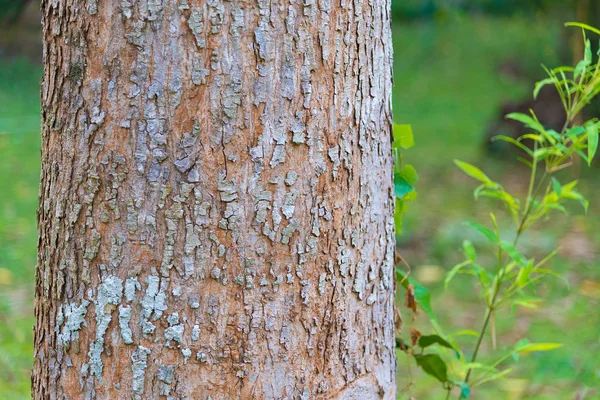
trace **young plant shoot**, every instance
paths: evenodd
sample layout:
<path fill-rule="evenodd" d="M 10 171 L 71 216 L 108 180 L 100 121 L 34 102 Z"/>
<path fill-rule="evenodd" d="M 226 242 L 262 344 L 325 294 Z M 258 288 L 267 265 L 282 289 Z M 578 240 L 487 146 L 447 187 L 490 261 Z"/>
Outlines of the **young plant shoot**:
<path fill-rule="evenodd" d="M 520 354 L 552 350 L 562 345 L 557 343 L 531 343 L 524 338 L 503 354 L 496 355 L 495 361 L 483 364 L 478 357 L 482 343 L 492 330 L 492 348 L 495 348 L 494 317 L 498 310 L 516 305 L 537 306 L 531 292 L 548 275 L 559 276 L 549 268 L 550 260 L 557 254 L 558 249 L 538 260 L 523 253 L 520 244 L 524 233 L 557 212 L 568 214 L 564 204 L 575 200 L 587 213 L 588 202 L 578 190 L 578 181 L 562 182 L 555 173 L 572 166 L 578 157 L 590 166 L 597 152 L 599 137 L 599 124 L 598 117 L 583 121 L 582 110 L 600 93 L 600 60 L 594 58 L 588 33 L 600 34 L 600 30 L 581 23 L 568 23 L 565 25 L 582 29 L 585 57 L 574 67 L 544 68 L 548 77 L 535 84 L 534 99 L 544 86 L 552 84 L 560 96 L 567 120 L 560 132 L 545 127 L 531 109 L 530 114 L 512 113 L 505 117 L 523 123 L 529 132 L 519 137 L 497 136 L 493 140 L 505 141 L 519 148 L 524 156 L 518 159 L 528 167 L 529 176 L 526 194 L 512 193 L 477 167 L 464 161 L 455 160 L 456 166 L 471 178 L 479 182 L 474 192 L 475 199 L 490 197 L 507 209 L 513 228 L 511 238 L 501 234 L 499 227 L 507 225 L 495 217 L 501 213 L 490 212 L 488 221 L 466 223 L 469 227 L 476 231 L 487 241 L 494 254 L 488 258 L 478 256 L 475 246 L 468 239 L 463 242 L 465 260 L 449 270 L 445 282 L 447 287 L 458 274 L 469 275 L 477 279 L 485 309 L 479 329 L 473 333 L 474 343 L 470 353 L 463 353 L 450 338 L 444 334 L 431 307 L 429 291 L 409 277 L 402 267 L 397 268 L 398 279 L 407 290 L 407 305 L 415 304 L 424 311 L 437 334 L 425 336 L 411 328 L 411 343 L 406 343 L 399 339 L 400 347 L 414 357 L 417 364 L 427 373 L 440 381 L 450 396 L 454 387 L 459 389 L 459 398 L 469 398 L 472 388 L 507 376 L 515 369 L 506 365 L 511 361 L 518 361 Z M 481 259 L 495 259 L 491 266 Z"/>

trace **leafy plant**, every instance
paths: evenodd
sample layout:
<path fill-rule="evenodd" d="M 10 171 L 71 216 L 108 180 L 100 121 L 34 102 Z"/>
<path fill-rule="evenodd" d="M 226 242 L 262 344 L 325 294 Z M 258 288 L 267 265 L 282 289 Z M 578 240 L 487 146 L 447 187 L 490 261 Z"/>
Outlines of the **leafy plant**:
<path fill-rule="evenodd" d="M 486 197 L 496 200 L 507 209 L 514 230 L 510 237 L 501 234 L 496 216 L 493 212 L 489 214 L 491 220 L 485 223 L 467 222 L 467 226 L 480 234 L 493 250 L 493 265 L 485 265 L 473 243 L 467 240 L 463 242 L 464 261 L 453 267 L 447 274 L 445 285 L 448 286 L 457 275 L 469 275 L 475 278 L 480 288 L 485 310 L 480 330 L 466 332 L 476 337 L 472 355 L 466 356 L 442 330 L 430 304 L 431 293 L 400 268 L 396 268 L 397 278 L 406 290 L 406 306 L 413 311 L 413 322 L 418 307 L 425 312 L 435 331 L 434 335 L 425 336 L 411 327 L 411 343 L 406 343 L 399 339 L 400 348 L 412 356 L 424 372 L 440 381 L 450 396 L 454 387 L 460 390 L 459 398 L 469 398 L 472 388 L 508 376 L 515 368 L 506 366 L 509 361 L 518 362 L 520 354 L 551 350 L 561 347 L 560 343 L 532 343 L 524 339 L 515 344 L 493 362 L 485 364 L 478 361 L 479 351 L 487 332 L 493 327 L 494 315 L 498 310 L 516 305 L 537 307 L 537 299 L 531 293 L 546 276 L 559 276 L 547 266 L 558 252 L 558 248 L 540 260 L 528 256 L 520 250 L 520 240 L 525 232 L 539 222 L 553 217 L 555 211 L 567 214 L 565 203 L 572 201 L 578 202 L 586 212 L 589 203 L 577 189 L 578 181 L 562 182 L 555 176 L 556 172 L 572 166 L 578 157 L 590 166 L 598 150 L 600 121 L 596 118 L 581 122 L 581 112 L 600 92 L 600 58 L 594 63 L 591 43 L 586 32 L 600 34 L 600 30 L 581 23 L 567 23 L 566 25 L 581 28 L 585 47 L 584 58 L 574 67 L 544 68 L 548 77 L 535 84 L 534 98 L 545 85 L 553 85 L 560 96 L 567 120 L 560 132 L 545 128 L 531 109 L 530 114 L 514 113 L 505 116 L 521 123 L 530 131 L 519 138 L 498 135 L 495 139 L 510 143 L 522 151 L 523 156 L 518 159 L 527 166 L 530 172 L 527 193 L 521 198 L 491 178 L 479 168 L 467 162 L 455 160 L 456 167 L 479 183 L 474 192 L 475 199 Z M 495 335 L 492 335 L 493 344 L 495 349 Z"/>
<path fill-rule="evenodd" d="M 402 160 L 401 149 L 408 149 L 414 146 L 414 138 L 411 125 L 402 125 L 393 123 L 393 139 L 392 148 L 394 155 L 394 191 L 396 198 L 395 220 L 396 232 L 400 235 L 402 228 L 402 216 L 406 210 L 408 202 L 413 200 L 418 196 L 414 186 L 418 180 L 418 176 L 413 166 L 409 164 L 403 164 Z"/>

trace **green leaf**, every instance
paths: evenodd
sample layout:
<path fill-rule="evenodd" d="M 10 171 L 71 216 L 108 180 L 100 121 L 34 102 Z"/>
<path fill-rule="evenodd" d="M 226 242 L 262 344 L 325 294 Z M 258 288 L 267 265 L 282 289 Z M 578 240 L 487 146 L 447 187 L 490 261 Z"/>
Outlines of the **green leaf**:
<path fill-rule="evenodd" d="M 564 198 L 578 201 L 582 206 L 587 213 L 589 202 L 586 198 L 574 189 L 578 182 L 577 180 L 576 180 L 564 185 L 563 185 L 561 198 Z"/>
<path fill-rule="evenodd" d="M 534 130 L 543 134 L 545 133 L 545 130 L 541 123 L 534 118 L 528 115 L 521 113 L 511 113 L 506 115 L 506 118 L 515 120 L 522 123 L 526 126 Z"/>
<path fill-rule="evenodd" d="M 558 143 L 554 146 L 562 152 L 564 153 L 568 153 L 569 151 L 569 149 L 567 147 L 560 143 Z"/>
<path fill-rule="evenodd" d="M 444 347 L 455 350 L 454 349 L 454 347 L 447 341 L 438 335 L 424 335 L 419 338 L 418 345 L 423 348 L 425 348 L 435 344 L 438 344 Z"/>
<path fill-rule="evenodd" d="M 502 189 L 499 185 L 495 184 L 491 184 L 483 183 L 477 187 L 474 191 L 473 194 L 475 199 L 478 199 L 481 193 L 483 192 L 500 190 Z"/>
<path fill-rule="evenodd" d="M 533 156 L 533 151 L 526 146 L 522 143 L 518 141 L 511 137 L 503 135 L 497 135 L 492 138 L 492 141 L 500 140 L 503 141 L 510 143 L 518 147 L 522 150 L 524 151 L 531 156 Z"/>
<path fill-rule="evenodd" d="M 473 264 L 473 269 L 480 282 L 482 287 L 485 288 L 489 287 L 491 283 L 491 279 L 492 277 L 490 273 L 483 268 L 476 264 L 474 266 Z"/>
<path fill-rule="evenodd" d="M 540 299 L 536 298 L 533 298 L 529 299 L 517 299 L 512 301 L 513 306 L 514 305 L 519 305 L 528 308 L 532 309 L 536 309 L 540 306 L 536 303 L 538 303 Z"/>
<path fill-rule="evenodd" d="M 468 399 L 470 396 L 471 390 L 469 386 L 466 382 L 462 382 L 458 384 L 461 390 L 461 399 Z"/>
<path fill-rule="evenodd" d="M 567 209 L 563 206 L 559 204 L 545 204 L 545 205 L 547 208 L 559 211 L 565 214 L 566 215 L 568 215 Z"/>
<path fill-rule="evenodd" d="M 546 159 L 550 156 L 562 156 L 563 154 L 560 150 L 554 147 L 547 147 L 536 150 L 534 153 L 534 158 L 540 160 Z"/>
<path fill-rule="evenodd" d="M 535 120 L 535 119 L 528 115 L 523 113 L 519 113 L 515 112 L 516 113 L 510 113 L 506 115 L 507 120 L 508 119 L 512 119 L 522 123 L 529 127 L 535 127 L 536 132 L 541 126 L 541 124 Z"/>
<path fill-rule="evenodd" d="M 585 162 L 589 164 L 590 166 L 591 162 L 586 154 L 584 153 L 579 149 L 575 149 L 575 150 Z"/>
<path fill-rule="evenodd" d="M 394 174 L 394 194 L 399 200 L 403 198 L 408 194 L 413 191 L 414 191 L 414 187 L 403 177 L 399 174 Z"/>
<path fill-rule="evenodd" d="M 406 149 L 410 148 L 414 146 L 414 137 L 413 133 L 412 126 L 408 124 L 399 124 L 393 123 L 393 136 L 394 138 L 393 147 Z"/>
<path fill-rule="evenodd" d="M 511 261 L 506 265 L 505 270 L 505 274 L 507 274 L 511 272 L 517 265 L 514 261 Z"/>
<path fill-rule="evenodd" d="M 563 190 L 568 191 L 573 191 L 578 184 L 580 182 L 576 179 L 568 183 L 563 186 Z"/>
<path fill-rule="evenodd" d="M 509 368 L 495 374 L 489 375 L 473 384 L 473 387 L 478 386 L 484 383 L 500 379 L 514 371 L 514 368 Z"/>
<path fill-rule="evenodd" d="M 423 355 L 415 354 L 414 356 L 417 363 L 426 373 L 434 377 L 444 384 L 448 381 L 447 368 L 445 363 L 438 354 L 429 354 Z"/>
<path fill-rule="evenodd" d="M 556 144 L 556 141 L 560 139 L 560 135 L 555 131 L 551 130 L 547 131 L 539 121 L 532 110 L 530 110 L 532 117 L 522 113 L 511 113 L 505 116 L 506 118 L 511 119 L 518 121 L 522 123 L 527 127 L 532 129 L 538 132 L 552 144 Z"/>
<path fill-rule="evenodd" d="M 415 169 L 412 165 L 408 164 L 404 165 L 399 173 L 401 177 L 405 179 L 409 184 L 414 185 L 418 182 L 418 175 Z"/>
<path fill-rule="evenodd" d="M 499 237 L 491 230 L 488 228 L 480 224 L 471 222 L 467 222 L 466 224 L 476 230 L 485 237 L 489 240 L 494 243 L 499 243 L 500 241 Z"/>
<path fill-rule="evenodd" d="M 559 348 L 563 346 L 563 344 L 557 343 L 528 343 L 515 348 L 515 351 L 522 353 L 538 352 L 549 351 Z"/>
<path fill-rule="evenodd" d="M 454 266 L 448 273 L 445 280 L 445 288 L 447 289 L 448 286 L 450 282 L 459 271 L 466 266 L 471 264 L 471 260 L 467 260 Z"/>
<path fill-rule="evenodd" d="M 493 183 L 490 178 L 486 175 L 478 168 L 468 163 L 458 160 L 454 160 L 455 164 L 465 173 L 469 176 L 482 182 L 490 184 Z"/>
<path fill-rule="evenodd" d="M 517 275 L 516 281 L 519 286 L 520 287 L 524 287 L 531 282 L 530 278 L 531 272 L 533 268 L 533 263 L 531 262 L 526 265 L 522 267 L 519 271 Z"/>
<path fill-rule="evenodd" d="M 552 270 L 540 268 L 536 268 L 534 272 L 541 275 L 550 275 L 564 282 L 566 287 L 570 289 L 570 284 L 568 278 L 567 278 L 556 272 Z"/>
<path fill-rule="evenodd" d="M 598 147 L 599 137 L 598 128 L 597 124 L 592 124 L 587 127 L 588 137 L 588 165 L 590 165 L 596 153 Z"/>
<path fill-rule="evenodd" d="M 520 141 L 528 139 L 536 141 L 542 143 L 544 142 L 544 140 L 542 136 L 537 134 L 533 134 L 529 133 L 531 134 L 525 134 L 519 137 L 518 140 Z"/>
<path fill-rule="evenodd" d="M 578 136 L 586 132 L 586 129 L 582 126 L 576 126 L 567 130 L 566 135 L 570 137 L 577 136 Z"/>
<path fill-rule="evenodd" d="M 551 78 L 547 78 L 537 82 L 536 82 L 533 94 L 534 99 L 537 99 L 537 97 L 539 93 L 544 86 L 548 84 L 553 84 L 555 83 L 555 79 Z"/>
<path fill-rule="evenodd" d="M 559 196 L 561 196 L 562 191 L 562 187 L 558 180 L 556 178 L 552 177 L 552 183 L 554 192 Z"/>
<path fill-rule="evenodd" d="M 580 61 L 579 61 L 573 73 L 574 80 L 575 78 L 576 80 L 578 76 L 584 73 L 585 73 L 586 69 L 589 65 L 589 64 L 586 60 L 582 60 Z"/>
<path fill-rule="evenodd" d="M 500 246 L 509 256 L 512 259 L 521 267 L 525 267 L 527 263 L 527 259 L 520 253 L 518 252 L 513 244 L 507 241 L 501 241 Z"/>
<path fill-rule="evenodd" d="M 569 107 L 566 100 L 567 95 L 566 97 L 565 91 L 563 87 L 563 82 L 562 82 L 558 79 L 557 74 L 558 71 L 553 70 L 549 70 L 546 66 L 542 65 L 542 67 L 550 78 L 552 79 L 555 87 L 558 93 L 562 103 L 565 110 L 568 110 Z M 560 72 L 562 73 L 560 74 L 564 76 L 564 73 Z M 565 85 L 567 85 L 566 82 Z"/>
<path fill-rule="evenodd" d="M 560 134 L 556 131 L 553 129 L 549 129 L 545 131 L 545 132 L 553 138 L 557 140 L 560 140 L 561 138 Z"/>
<path fill-rule="evenodd" d="M 589 39 L 586 39 L 585 44 L 585 48 L 584 59 L 588 64 L 589 66 L 592 62 L 592 56 L 591 43 Z"/>
<path fill-rule="evenodd" d="M 397 267 L 396 270 L 397 280 L 402 283 L 402 286 L 406 289 L 410 283 L 412 284 L 414 289 L 414 295 L 418 305 L 426 314 L 437 333 L 444 337 L 443 332 L 436 315 L 431 305 L 431 295 L 428 289 L 426 288 L 410 276 L 408 276 L 402 269 Z"/>
<path fill-rule="evenodd" d="M 529 168 L 533 168 L 533 164 L 529 161 L 521 157 L 518 157 L 517 160 L 522 163 L 529 167 Z"/>
<path fill-rule="evenodd" d="M 462 330 L 457 332 L 455 332 L 452 336 L 469 336 L 478 337 L 480 333 L 474 330 Z"/>
<path fill-rule="evenodd" d="M 394 190 L 395 194 L 398 199 L 404 199 L 406 196 L 415 191 L 414 184 L 418 183 L 418 175 L 415 169 L 412 165 L 404 165 L 400 171 L 394 174 Z"/>
<path fill-rule="evenodd" d="M 464 240 L 463 243 L 463 248 L 465 255 L 467 259 L 473 262 L 475 262 L 477 257 L 476 251 L 474 245 L 468 240 Z"/>
<path fill-rule="evenodd" d="M 495 198 L 501 200 L 506 206 L 515 220 L 518 219 L 518 215 L 519 205 L 518 201 L 511 195 L 509 193 L 505 192 L 503 188 L 495 189 L 490 189 L 490 190 L 480 187 L 475 191 L 476 198 L 480 196 Z"/>
<path fill-rule="evenodd" d="M 557 248 L 549 254 L 546 257 L 536 264 L 534 268 L 536 269 L 540 268 L 545 264 L 555 257 L 559 252 L 561 248 L 559 247 Z M 568 280 L 567 283 L 568 285 Z"/>

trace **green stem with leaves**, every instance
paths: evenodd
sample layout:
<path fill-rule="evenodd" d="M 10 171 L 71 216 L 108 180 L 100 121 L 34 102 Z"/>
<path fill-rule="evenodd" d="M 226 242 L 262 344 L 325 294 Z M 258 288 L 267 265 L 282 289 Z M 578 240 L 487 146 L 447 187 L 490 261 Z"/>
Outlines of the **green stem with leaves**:
<path fill-rule="evenodd" d="M 499 244 L 497 256 L 498 263 L 497 276 L 493 289 L 491 301 L 487 304 L 486 311 L 483 323 L 478 335 L 477 341 L 470 362 L 474 363 L 477 359 L 478 354 L 492 316 L 497 306 L 497 301 L 503 281 L 505 272 L 502 249 Z M 533 160 L 526 201 L 526 207 L 517 229 L 513 244 L 515 247 L 524 231 L 524 227 L 531 212 L 532 206 L 547 176 L 547 172 L 545 172 L 536 187 L 535 183 L 537 175 L 537 166 L 538 162 L 536 158 Z M 465 378 L 465 383 L 469 382 L 473 369 L 469 368 Z M 537 143 L 533 148 L 537 149 Z M 458 395 L 460 400 L 462 395 Z"/>
<path fill-rule="evenodd" d="M 543 86 L 553 84 L 559 94 L 566 113 L 566 120 L 560 132 L 545 128 L 531 109 L 529 115 L 521 113 L 508 113 L 507 118 L 520 122 L 531 132 L 517 138 L 502 135 L 495 138 L 511 143 L 529 155 L 531 162 L 524 160 L 531 172 L 526 196 L 521 203 L 500 184 L 494 181 L 478 168 L 466 162 L 455 160 L 456 165 L 469 176 L 481 182 L 474 193 L 476 198 L 483 196 L 501 200 L 507 207 L 513 220 L 516 231 L 512 242 L 501 240 L 496 217 L 492 214 L 495 232 L 483 225 L 475 223 L 468 224 L 497 246 L 497 266 L 495 274 L 478 265 L 476 248 L 467 239 L 463 243 L 466 260 L 456 265 L 449 271 L 445 284 L 464 268 L 470 267 L 472 271 L 465 271 L 478 277 L 485 297 L 485 314 L 463 383 L 458 385 L 446 377 L 446 364 L 436 353 L 421 353 L 421 357 L 428 356 L 439 368 L 422 368 L 429 374 L 444 382 L 448 400 L 455 385 L 462 388 L 459 398 L 463 396 L 465 390 L 470 390 L 468 385 L 485 336 L 494 318 L 495 312 L 514 296 L 523 291 L 529 286 L 540 281 L 543 275 L 557 275 L 543 265 L 558 253 L 557 249 L 536 264 L 534 259 L 528 259 L 516 249 L 521 237 L 531 226 L 554 210 L 568 212 L 562 204 L 568 200 L 577 200 L 587 209 L 589 202 L 576 190 L 577 180 L 563 184 L 553 177 L 549 180 L 553 173 L 572 165 L 573 158 L 579 156 L 589 164 L 594 160 L 600 141 L 600 122 L 595 118 L 583 123 L 577 121 L 582 109 L 600 93 L 600 59 L 593 65 L 590 41 L 584 35 L 585 57 L 575 68 L 561 67 L 550 70 L 545 68 L 548 78 L 537 83 L 534 92 L 534 98 Z M 485 372 L 494 371 L 492 375 L 475 380 L 475 386 L 501 377 L 511 372 L 509 368 L 497 373 L 495 368 L 509 357 L 520 352 L 545 351 L 561 346 L 557 343 L 525 343 L 521 341 L 516 344 L 509 354 L 501 358 Z M 441 337 L 433 334 L 437 339 L 430 342 L 459 351 L 454 346 L 444 339 L 431 310 L 422 305 Z M 600 35 L 600 30 L 578 23 L 568 23 L 569 26 L 577 26 Z M 511 300 L 511 304 L 527 305 L 527 298 Z M 523 140 L 533 140 L 533 149 L 524 145 Z M 540 162 L 544 164 L 543 174 L 539 167 Z M 572 78 L 566 76 L 572 73 Z"/>

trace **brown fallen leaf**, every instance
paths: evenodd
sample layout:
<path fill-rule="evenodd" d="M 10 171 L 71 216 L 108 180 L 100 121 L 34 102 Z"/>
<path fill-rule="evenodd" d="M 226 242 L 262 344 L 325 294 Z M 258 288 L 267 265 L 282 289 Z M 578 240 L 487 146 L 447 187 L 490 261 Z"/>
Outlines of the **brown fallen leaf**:
<path fill-rule="evenodd" d="M 410 283 L 407 288 L 406 293 L 405 306 L 413 311 L 413 312 L 416 316 L 418 313 L 417 306 L 417 302 L 415 298 L 414 291 L 414 286 Z"/>
<path fill-rule="evenodd" d="M 420 331 L 414 328 L 411 328 L 411 343 L 413 347 L 416 346 L 419 340 L 422 335 Z"/>
<path fill-rule="evenodd" d="M 394 314 L 394 318 L 395 330 L 397 335 L 401 335 L 403 322 L 402 317 L 400 311 L 398 307 L 395 307 Z"/>

